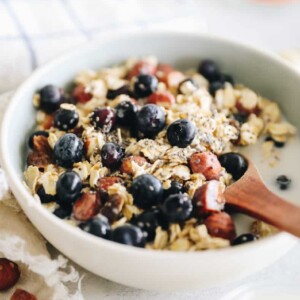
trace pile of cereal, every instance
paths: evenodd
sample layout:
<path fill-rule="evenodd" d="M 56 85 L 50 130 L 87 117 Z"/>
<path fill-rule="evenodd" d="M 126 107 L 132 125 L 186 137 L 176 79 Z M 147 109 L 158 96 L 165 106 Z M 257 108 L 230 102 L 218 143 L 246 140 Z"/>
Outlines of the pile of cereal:
<path fill-rule="evenodd" d="M 268 147 L 282 147 L 290 135 L 295 135 L 295 127 L 281 120 L 281 113 L 277 104 L 261 97 L 245 86 L 236 84 L 231 76 L 220 72 L 216 63 L 210 60 L 203 60 L 198 69 L 181 72 L 166 64 L 159 63 L 155 57 L 148 57 L 139 60 L 131 59 L 120 65 L 98 71 L 86 70 L 77 75 L 70 91 L 48 84 L 34 95 L 33 102 L 37 109 L 37 129 L 30 137 L 25 180 L 33 196 L 57 216 L 91 234 L 123 244 L 154 249 L 163 249 L 187 251 L 226 247 L 255 240 L 264 224 L 256 223 L 254 232 L 237 237 L 234 223 L 230 214 L 224 211 L 225 203 L 223 192 L 228 185 L 242 176 L 248 167 L 245 158 L 236 152 L 237 147 L 256 143 L 260 135 L 266 135 Z"/>

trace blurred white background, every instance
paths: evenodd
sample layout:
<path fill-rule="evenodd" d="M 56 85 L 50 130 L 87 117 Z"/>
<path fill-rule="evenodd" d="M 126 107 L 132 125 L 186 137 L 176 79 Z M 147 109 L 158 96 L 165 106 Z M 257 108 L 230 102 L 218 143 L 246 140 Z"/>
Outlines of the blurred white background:
<path fill-rule="evenodd" d="M 100 38 L 103 33 L 109 33 L 118 30 L 145 30 L 153 28 L 159 28 L 183 31 L 206 32 L 213 34 L 221 35 L 255 45 L 277 51 L 299 47 L 300 39 L 300 1 L 277 0 L 157 0 L 17 0 L 0 0 L 0 93 L 13 89 L 29 75 L 34 68 L 67 49 L 73 49 L 91 39 Z"/>

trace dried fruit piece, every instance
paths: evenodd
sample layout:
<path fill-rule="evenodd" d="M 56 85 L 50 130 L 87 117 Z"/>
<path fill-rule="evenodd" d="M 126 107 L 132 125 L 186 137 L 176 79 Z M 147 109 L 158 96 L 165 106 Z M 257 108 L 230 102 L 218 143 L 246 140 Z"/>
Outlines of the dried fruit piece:
<path fill-rule="evenodd" d="M 217 212 L 221 211 L 224 207 L 225 203 L 225 199 L 223 195 L 221 184 L 219 181 L 215 180 L 211 180 L 197 189 L 193 198 L 194 205 L 196 214 L 200 216 L 206 213 Z"/>
<path fill-rule="evenodd" d="M 147 61 L 138 61 L 129 72 L 128 74 L 128 78 L 129 80 L 133 77 L 142 74 L 154 75 L 156 71 L 156 67 L 155 64 L 153 64 Z"/>
<path fill-rule="evenodd" d="M 115 112 L 112 108 L 108 107 L 98 107 L 89 116 L 91 124 L 92 125 L 97 129 L 102 129 L 103 132 L 107 133 L 111 131 L 114 127 L 116 122 L 116 116 Z"/>
<path fill-rule="evenodd" d="M 73 208 L 73 213 L 75 218 L 80 221 L 86 221 L 91 219 L 100 212 L 101 203 L 99 195 L 95 192 L 89 191 L 91 192 L 86 192 L 82 194 L 80 198 L 74 203 Z"/>
<path fill-rule="evenodd" d="M 41 130 L 36 130 L 38 131 L 33 132 L 30 136 L 28 140 L 28 144 L 31 149 L 33 149 L 34 145 L 34 137 L 39 136 L 44 136 L 48 138 L 49 136 L 49 132 Z"/>
<path fill-rule="evenodd" d="M 101 210 L 100 213 L 106 217 L 110 221 L 108 222 L 112 223 L 117 220 L 118 217 L 122 209 L 124 202 L 121 196 L 117 194 L 114 194 L 110 196 L 109 197 L 105 204 Z"/>
<path fill-rule="evenodd" d="M 101 150 L 101 156 L 102 164 L 106 167 L 113 169 L 120 167 L 122 160 L 124 156 L 124 150 L 120 145 L 115 143 L 110 142 L 104 144 Z"/>
<path fill-rule="evenodd" d="M 38 151 L 30 151 L 27 158 L 27 165 L 30 166 L 30 165 L 38 167 L 39 169 L 43 169 L 47 167 L 47 165 L 51 164 L 53 162 L 52 157 L 50 157 L 47 153 Z"/>
<path fill-rule="evenodd" d="M 146 165 L 147 161 L 144 157 L 140 156 L 134 156 L 136 155 L 128 157 L 127 157 L 123 159 L 122 164 L 120 169 L 122 173 L 125 173 L 130 175 L 134 175 L 135 173 L 134 168 L 134 164 L 138 164 L 136 165 L 141 166 Z"/>
<path fill-rule="evenodd" d="M 46 130 L 51 128 L 52 126 L 53 128 L 54 122 L 54 115 L 52 114 L 46 114 L 44 119 L 42 123 L 40 124 L 43 128 L 44 129 Z"/>
<path fill-rule="evenodd" d="M 175 104 L 176 101 L 174 95 L 171 93 L 167 91 L 159 91 L 155 92 L 148 97 L 147 103 L 156 104 L 156 105 L 165 106 L 169 106 L 173 104 Z"/>
<path fill-rule="evenodd" d="M 17 289 L 11 297 L 10 300 L 37 300 L 37 298 L 32 294 L 22 289 Z"/>
<path fill-rule="evenodd" d="M 114 176 L 110 177 L 104 177 L 99 179 L 98 183 L 98 187 L 101 192 L 103 192 L 101 191 L 107 192 L 109 187 L 116 183 L 123 183 L 123 181 L 120 177 Z"/>
<path fill-rule="evenodd" d="M 88 92 L 86 92 L 85 87 L 82 85 L 77 85 L 74 90 L 73 92 L 73 96 L 76 102 L 83 103 L 85 103 L 92 99 L 92 94 Z"/>
<path fill-rule="evenodd" d="M 49 164 L 53 163 L 53 152 L 48 142 L 48 138 L 46 136 L 38 135 L 33 137 L 33 151 L 29 152 L 27 159 L 27 164 L 30 165 L 36 166 L 43 169 Z"/>
<path fill-rule="evenodd" d="M 217 237 L 225 239 L 232 240 L 236 237 L 236 233 L 235 226 L 232 219 L 230 215 L 224 212 L 219 212 L 221 213 L 216 213 L 211 215 L 205 219 L 204 224 L 206 225 L 208 232 L 211 236 Z"/>
<path fill-rule="evenodd" d="M 195 152 L 197 153 L 193 153 L 190 159 L 189 163 L 193 173 L 200 173 L 204 175 L 207 180 L 218 179 L 219 179 L 221 172 L 222 168 L 220 163 L 216 155 L 211 152 Z"/>
<path fill-rule="evenodd" d="M 48 142 L 48 138 L 45 136 L 41 135 L 37 135 L 33 137 L 33 150 L 48 153 L 48 154 L 52 153 L 52 150 Z"/>
<path fill-rule="evenodd" d="M 10 288 L 16 284 L 20 277 L 20 271 L 18 266 L 16 263 L 5 258 L 0 258 L 0 291 L 2 291 L 6 290 Z"/>

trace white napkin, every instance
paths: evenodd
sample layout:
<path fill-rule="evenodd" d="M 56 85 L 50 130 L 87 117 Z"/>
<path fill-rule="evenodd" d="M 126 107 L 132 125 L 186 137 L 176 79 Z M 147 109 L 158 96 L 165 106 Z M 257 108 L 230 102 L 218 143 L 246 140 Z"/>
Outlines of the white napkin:
<path fill-rule="evenodd" d="M 17 263 L 21 272 L 21 277 L 17 284 L 6 292 L 0 292 L 0 300 L 7 300 L 17 288 L 21 288 L 33 294 L 40 300 L 48 299 L 59 300 L 67 300 L 65 299 L 79 300 L 83 299 L 80 289 L 80 278 L 78 273 L 73 266 L 68 265 L 67 259 L 60 255 L 55 259 L 51 259 L 47 248 L 46 241 L 25 216 L 13 195 L 9 190 L 4 173 L 0 168 L 0 257 L 5 257 Z M 12 94 L 7 94 L 1 97 L 0 108 L 1 112 Z M 72 286 L 73 282 L 73 290 L 71 293 L 68 287 Z M 67 288 L 66 284 L 69 284 Z"/>

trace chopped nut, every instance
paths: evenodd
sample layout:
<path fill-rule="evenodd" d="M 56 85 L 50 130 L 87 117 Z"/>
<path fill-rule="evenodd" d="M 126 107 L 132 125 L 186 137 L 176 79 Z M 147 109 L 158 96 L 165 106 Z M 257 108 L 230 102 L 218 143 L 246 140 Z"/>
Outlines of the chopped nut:
<path fill-rule="evenodd" d="M 100 192 L 108 192 L 109 188 L 113 185 L 117 183 L 123 183 L 123 180 L 119 177 L 113 176 L 111 177 L 107 177 L 99 178 L 98 183 L 98 188 Z"/>
<path fill-rule="evenodd" d="M 122 162 L 121 169 L 120 167 L 121 172 L 134 176 L 137 171 L 137 167 L 141 167 L 146 165 L 147 164 L 147 160 L 144 157 L 140 156 L 134 155 L 132 156 L 126 157 Z"/>
<path fill-rule="evenodd" d="M 215 180 L 211 180 L 196 190 L 193 200 L 193 201 L 195 205 L 196 213 L 201 216 L 204 213 L 214 212 L 218 212 L 222 210 L 224 208 L 225 200 L 223 196 L 222 189 L 220 182 Z"/>
<path fill-rule="evenodd" d="M 205 152 L 201 153 L 197 152 L 191 156 L 189 164 L 194 174 L 195 173 L 200 173 L 204 175 L 207 180 L 218 179 L 219 179 L 221 172 L 222 168 L 217 156 L 210 152 Z"/>
<path fill-rule="evenodd" d="M 208 232 L 211 236 L 217 237 L 225 239 L 232 240 L 236 237 L 236 233 L 234 224 L 232 218 L 227 213 L 223 212 L 219 213 L 215 213 L 211 215 L 205 219 L 204 224 L 206 225 Z"/>
<path fill-rule="evenodd" d="M 80 221 L 85 221 L 89 220 L 98 214 L 100 210 L 101 204 L 101 202 L 99 196 L 96 192 L 86 192 L 81 195 L 81 197 L 74 203 L 73 208 L 73 213 L 75 218 Z"/>

